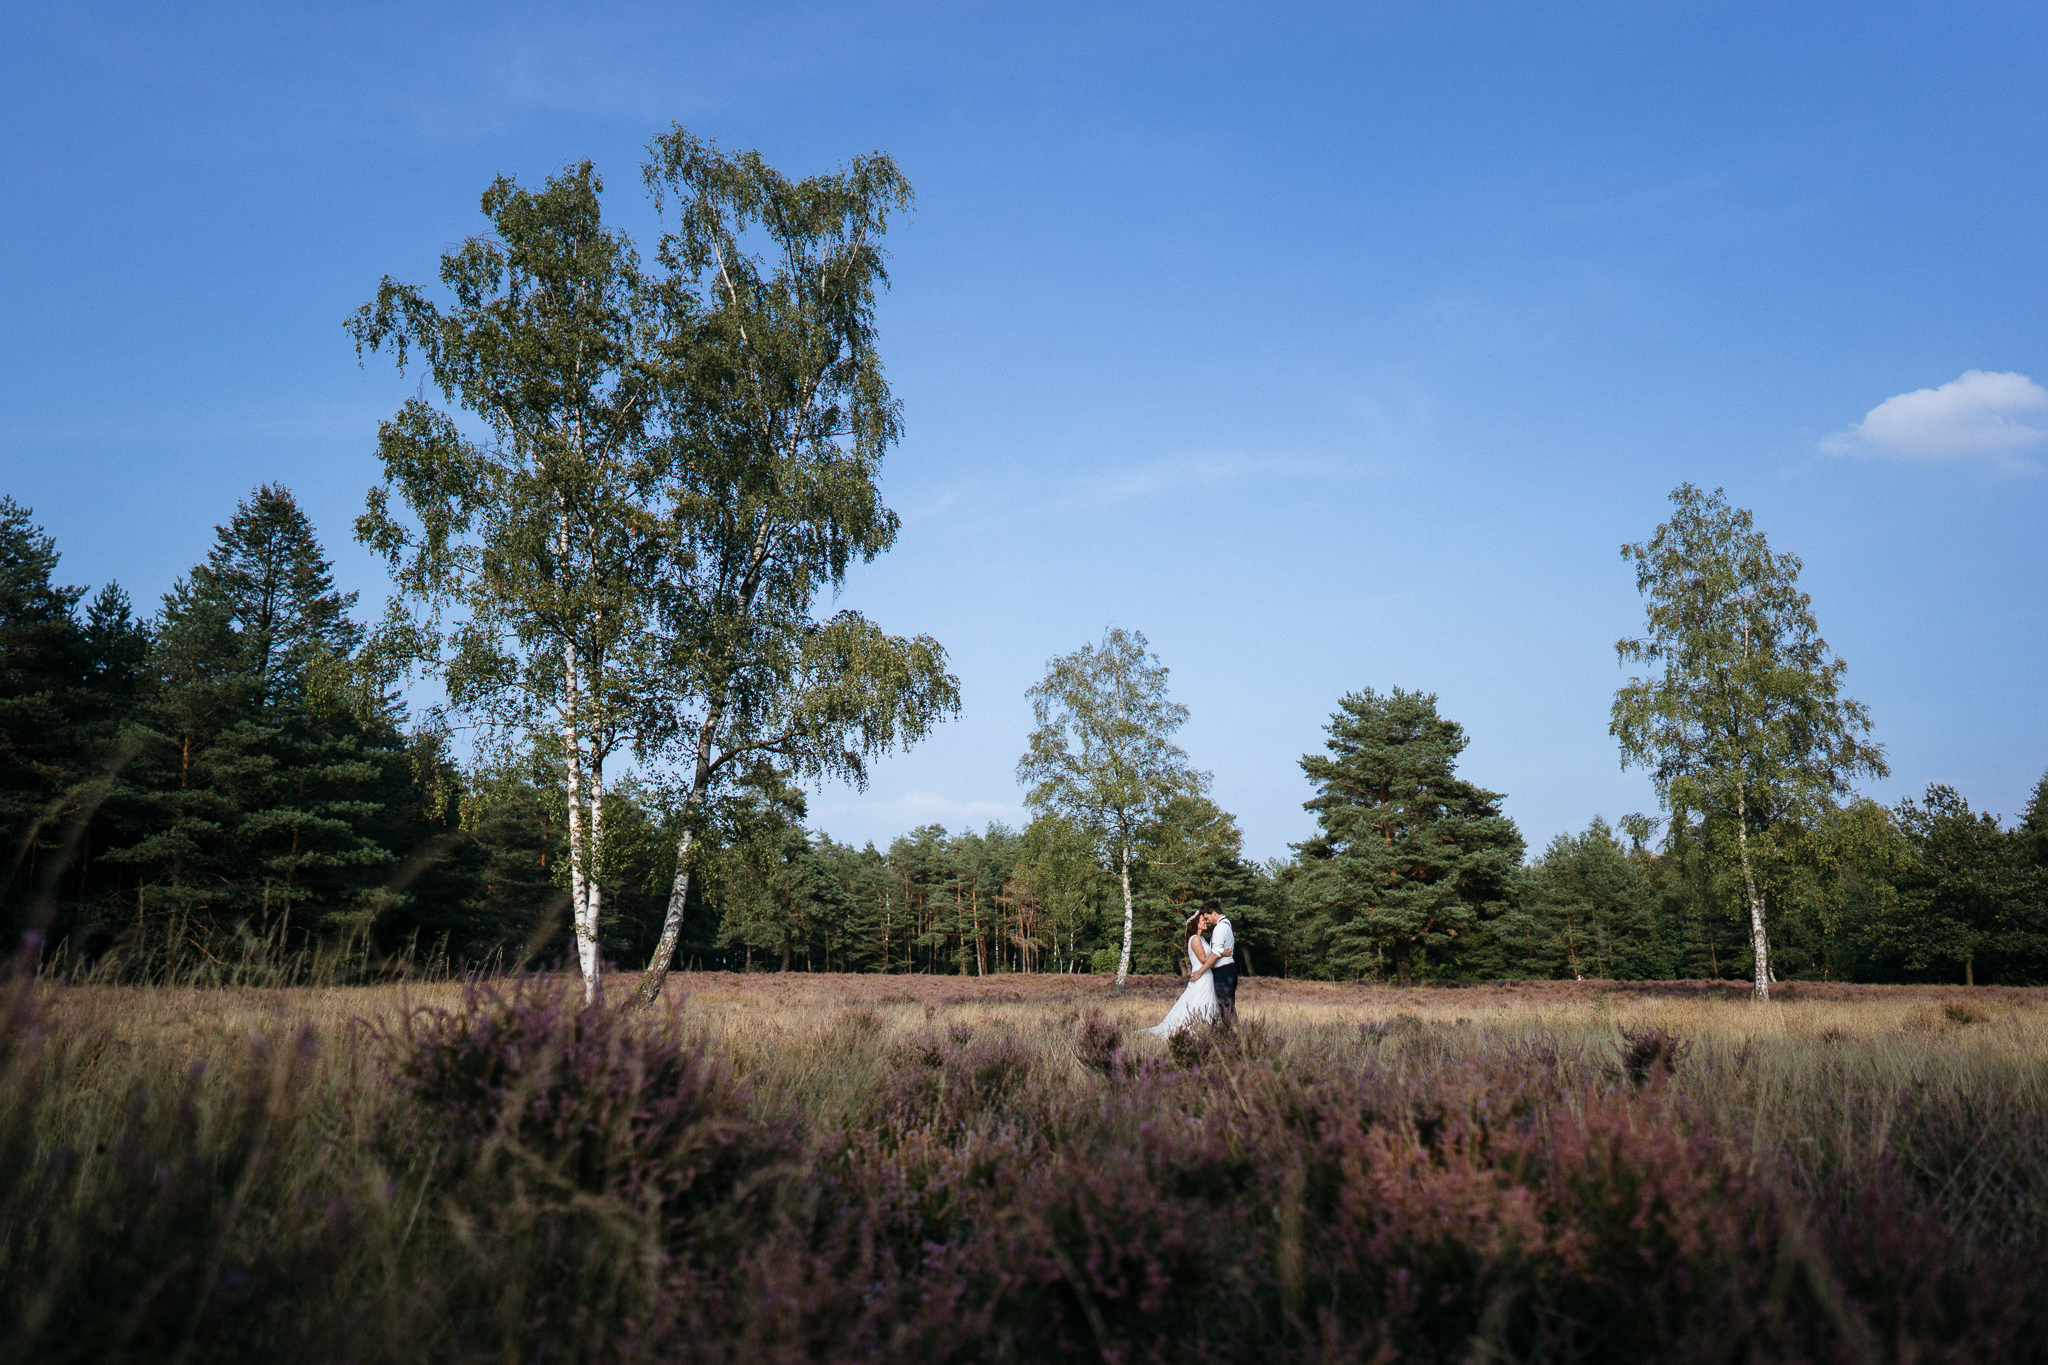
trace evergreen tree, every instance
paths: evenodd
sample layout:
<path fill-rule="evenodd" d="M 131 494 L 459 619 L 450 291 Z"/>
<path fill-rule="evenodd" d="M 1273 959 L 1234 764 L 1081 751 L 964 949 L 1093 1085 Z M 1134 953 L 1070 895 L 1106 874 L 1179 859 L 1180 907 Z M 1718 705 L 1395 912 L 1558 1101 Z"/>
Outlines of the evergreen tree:
<path fill-rule="evenodd" d="M 2044 773 L 2033 791 L 2020 830 L 2022 843 L 2027 857 L 2034 866 L 2048 872 L 2048 773 Z"/>
<path fill-rule="evenodd" d="M 238 507 L 206 560 L 169 592 L 147 658 L 138 718 L 159 738 L 146 758 L 154 812 L 132 843 L 106 853 L 106 861 L 135 869 L 139 910 L 196 920 L 211 933 L 237 926 L 261 936 L 361 928 L 410 898 L 383 883 L 418 835 L 416 795 L 396 718 L 377 693 L 354 676 L 346 653 L 361 637 L 346 615 L 354 597 L 336 592 L 314 531 L 286 490 L 267 485 Z"/>
<path fill-rule="evenodd" d="M 1301 868 L 1293 893 L 1322 923 L 1331 966 L 1350 975 L 1366 975 L 1387 953 L 1403 986 L 1410 982 L 1419 949 L 1452 947 L 1478 929 L 1483 916 L 1498 913 L 1523 853 L 1523 840 L 1499 807 L 1502 797 L 1455 777 L 1456 760 L 1468 743 L 1461 726 L 1437 715 L 1435 695 L 1393 690 L 1384 697 L 1370 689 L 1345 696 L 1328 727 L 1327 755 L 1304 755 L 1301 766 L 1320 791 L 1305 807 L 1316 812 L 1322 833 L 1298 846 Z"/>
<path fill-rule="evenodd" d="M 6 839 L 8 905 L 17 928 L 46 927 L 28 923 L 28 916 L 46 920 L 50 909 L 33 910 L 39 886 L 63 871 L 51 863 L 61 852 L 72 790 L 82 774 L 74 727 L 89 669 L 87 640 L 74 615 L 84 589 L 53 582 L 58 559 L 54 540 L 33 523 L 31 510 L 0 496 L 0 828 Z"/>
<path fill-rule="evenodd" d="M 349 616 L 358 594 L 335 592 L 330 563 L 322 553 L 311 524 L 285 487 L 265 484 L 244 501 L 226 527 L 217 527 L 217 539 L 205 562 L 191 572 L 191 595 L 221 610 L 236 641 L 235 672 L 248 675 L 259 699 L 272 704 L 302 683 L 318 657 L 347 658 L 360 646 L 364 632 Z"/>
<path fill-rule="evenodd" d="M 1519 911 L 1524 934 L 1517 946 L 1523 958 L 1516 975 L 1605 978 L 1635 980 L 1675 976 L 1674 948 L 1660 927 L 1656 892 L 1644 870 L 1626 853 L 1606 822 L 1597 817 L 1582 835 L 1557 835 L 1524 880 Z M 1516 917 L 1512 912 L 1495 931 L 1501 934 Z"/>
<path fill-rule="evenodd" d="M 1188 922 L 1205 899 L 1216 898 L 1232 921 L 1240 948 L 1237 958 L 1241 970 L 1249 973 L 1263 945 L 1264 916 L 1259 871 L 1242 859 L 1242 836 L 1235 818 L 1204 795 L 1182 795 L 1170 800 L 1143 834 L 1136 883 L 1142 922 L 1133 964 L 1140 973 L 1185 974 Z"/>
<path fill-rule="evenodd" d="M 2040 876 L 2029 855 L 2024 831 L 2007 831 L 1995 814 L 1971 811 L 1967 801 L 1950 787 L 1938 784 L 1929 786 L 1923 802 L 1903 801 L 1896 816 L 1914 853 L 1900 889 L 1911 938 L 1901 945 L 1901 965 L 1911 975 L 1936 974 L 1974 986 L 1982 965 L 1987 979 L 2019 985 L 2039 978 L 2048 947 L 2048 925 L 2039 920 Z"/>

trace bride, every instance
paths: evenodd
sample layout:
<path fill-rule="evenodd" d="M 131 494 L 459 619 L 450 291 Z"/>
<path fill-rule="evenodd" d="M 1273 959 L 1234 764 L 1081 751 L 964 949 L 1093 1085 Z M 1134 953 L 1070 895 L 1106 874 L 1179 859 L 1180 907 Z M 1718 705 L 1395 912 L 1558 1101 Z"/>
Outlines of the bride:
<path fill-rule="evenodd" d="M 1194 1020 L 1212 1021 L 1217 1017 L 1218 1011 L 1214 981 L 1208 970 L 1218 956 L 1210 951 L 1198 928 L 1202 916 L 1198 914 L 1187 922 L 1190 933 L 1187 942 L 1191 978 L 1189 984 L 1160 1025 L 1143 1031 L 1164 1038 Z"/>

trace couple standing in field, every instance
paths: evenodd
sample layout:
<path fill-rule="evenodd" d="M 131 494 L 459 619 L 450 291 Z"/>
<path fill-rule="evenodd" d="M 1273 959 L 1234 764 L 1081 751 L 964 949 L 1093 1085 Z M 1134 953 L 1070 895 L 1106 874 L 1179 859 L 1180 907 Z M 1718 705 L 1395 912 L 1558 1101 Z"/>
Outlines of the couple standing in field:
<path fill-rule="evenodd" d="M 1213 898 L 1203 901 L 1197 914 L 1188 921 L 1189 934 L 1186 944 L 1189 959 L 1190 983 L 1164 1020 L 1148 1032 L 1163 1037 L 1196 1020 L 1234 1022 L 1238 970 L 1234 962 L 1234 935 L 1230 922 L 1222 912 L 1219 901 Z"/>

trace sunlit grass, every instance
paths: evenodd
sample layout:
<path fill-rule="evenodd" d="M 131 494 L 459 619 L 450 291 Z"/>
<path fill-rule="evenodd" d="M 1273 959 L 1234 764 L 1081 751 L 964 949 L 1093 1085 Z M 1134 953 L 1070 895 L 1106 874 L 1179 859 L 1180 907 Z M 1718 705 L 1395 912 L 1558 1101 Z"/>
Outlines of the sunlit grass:
<path fill-rule="evenodd" d="M 655 1011 L 579 1016 L 574 982 L 201 989 L 14 982 L 0 1058 L 0 1358 L 46 1360 L 1017 1359 L 1169 1356 L 1194 1359 L 1465 1358 L 1481 1338 L 1505 1358 L 1860 1358 L 1936 1351 L 1964 1359 L 2028 1350 L 2048 1324 L 2048 991 L 1795 986 L 1767 1005 L 1715 986 L 1555 983 L 1407 989 L 1250 979 L 1236 1035 L 1165 1044 L 1136 1034 L 1165 1014 L 1179 983 L 1142 978 L 1120 993 L 1102 978 L 677 974 Z M 1226 1289 L 1231 1307 L 1191 1334 L 1184 1311 Z"/>

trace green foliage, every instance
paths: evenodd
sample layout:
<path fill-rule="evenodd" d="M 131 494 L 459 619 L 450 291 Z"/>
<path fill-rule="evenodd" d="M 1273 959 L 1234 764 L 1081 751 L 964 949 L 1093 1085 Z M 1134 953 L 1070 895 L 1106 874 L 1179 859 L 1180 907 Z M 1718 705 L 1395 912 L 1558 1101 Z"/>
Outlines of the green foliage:
<path fill-rule="evenodd" d="M 288 490 L 260 487 L 218 531 L 209 557 L 176 584 L 153 622 L 135 622 L 118 587 L 100 591 L 78 620 L 79 590 L 50 588 L 55 549 L 11 503 L 0 539 L 13 569 L 0 629 L 22 639 L 0 691 L 0 720 L 34 715 L 40 752 L 9 742 L 5 818 L 16 859 L 4 909 L 13 929 L 38 931 L 69 960 L 132 976 L 160 977 L 175 959 L 220 964 L 297 961 L 316 948 L 334 962 L 429 951 L 485 956 L 522 934 L 525 915 L 474 905 L 485 853 L 461 829 L 462 784 L 436 731 L 406 736 L 349 615 L 354 596 L 334 590 L 325 553 Z"/>
<path fill-rule="evenodd" d="M 1861 979 L 2016 984 L 2048 980 L 2048 873 L 2032 860 L 2027 826 L 2008 831 L 1993 814 L 1974 811 L 1952 787 L 1930 785 L 1922 801 L 1906 800 L 1887 816 L 1891 839 L 1882 848 L 1866 849 L 1855 867 L 1863 902 L 1841 926 L 1839 954 L 1849 972 Z"/>
<path fill-rule="evenodd" d="M 1383 696 L 1370 689 L 1344 696 L 1328 727 L 1327 755 L 1305 755 L 1300 763 L 1319 792 L 1305 807 L 1315 812 L 1322 832 L 1299 846 L 1300 864 L 1289 893 L 1313 918 L 1328 969 L 1349 976 L 1376 975 L 1387 956 L 1404 986 L 1416 968 L 1418 951 L 1475 942 L 1483 919 L 1501 912 L 1525 846 L 1513 822 L 1498 809 L 1502 797 L 1455 777 L 1456 760 L 1468 743 L 1461 726 L 1437 715 L 1435 695 L 1394 690 Z"/>
<path fill-rule="evenodd" d="M 1542 856 L 1519 881 L 1509 907 L 1487 926 L 1498 974 L 1558 978 L 1663 979 L 1677 976 L 1674 936 L 1660 914 L 1659 898 L 1641 857 L 1625 851 L 1606 822 L 1597 817 L 1582 835 L 1556 835 Z"/>
<path fill-rule="evenodd" d="M 674 126 L 652 144 L 642 174 L 659 207 L 675 206 L 678 226 L 660 242 L 659 306 L 682 320 L 661 352 L 667 368 L 662 410 L 671 438 L 664 490 L 672 505 L 654 650 L 661 668 L 647 683 L 660 723 L 642 736 L 642 751 L 674 765 L 680 838 L 675 880 L 641 999 L 652 1001 L 678 948 L 690 894 L 694 842 L 719 823 L 723 801 L 761 763 L 777 764 L 799 781 L 833 776 L 863 786 L 870 758 L 916 741 L 959 708 L 958 686 L 935 639 L 892 637 L 854 611 L 816 620 L 815 601 L 894 542 L 899 518 L 880 501 L 880 461 L 900 431 L 900 413 L 883 376 L 874 327 L 875 296 L 888 280 L 879 238 L 912 200 L 909 184 L 885 155 L 857 158 L 842 172 L 791 181 L 754 153 L 730 155 Z"/>
<path fill-rule="evenodd" d="M 1622 546 L 1646 603 L 1646 636 L 1617 642 L 1618 658 L 1651 666 L 1655 671 L 1631 678 L 1614 697 L 1610 730 L 1621 744 L 1623 764 L 1648 767 L 1675 831 L 1697 816 L 1731 822 L 1750 911 L 1753 977 L 1758 997 L 1769 995 L 1767 905 L 1748 843 L 1788 822 L 1810 821 L 1848 788 L 1851 776 L 1886 774 L 1881 748 L 1863 741 L 1870 727 L 1865 707 L 1840 694 L 1846 663 L 1833 657 L 1813 618 L 1808 595 L 1796 588 L 1801 563 L 1795 555 L 1774 553 L 1747 510 L 1731 508 L 1719 489 L 1709 496 L 1688 483 L 1671 493 L 1674 515 L 1645 542 Z"/>
<path fill-rule="evenodd" d="M 1016 772 L 1027 788 L 1026 803 L 1039 813 L 1062 817 L 1091 840 L 1099 857 L 1118 871 L 1124 902 L 1123 944 L 1116 975 L 1120 983 L 1130 972 L 1136 921 L 1130 874 L 1148 827 L 1163 824 L 1174 801 L 1201 797 L 1209 776 L 1190 768 L 1185 753 L 1170 740 L 1187 718 L 1186 708 L 1167 699 L 1167 668 L 1151 654 L 1142 633 L 1111 627 L 1100 642 L 1050 661 L 1047 675 L 1027 692 L 1033 705 L 1034 728 Z"/>
<path fill-rule="evenodd" d="M 379 428 L 384 478 L 357 524 L 358 537 L 386 557 L 399 590 L 378 653 L 431 666 L 444 675 L 451 704 L 506 735 L 548 728 L 558 739 L 565 783 L 571 907 L 586 990 L 597 990 L 606 760 L 656 725 L 647 691 L 663 544 L 675 538 L 662 489 L 674 453 L 656 419 L 667 368 L 660 351 L 687 322 L 642 275 L 632 243 L 602 224 L 600 179 L 586 161 L 531 192 L 500 176 L 481 198 L 495 235 L 474 237 L 442 256 L 440 275 L 455 305 L 444 311 L 416 288 L 386 279 L 347 324 L 361 354 L 389 346 L 402 368 L 416 349 L 447 403 L 476 417 L 484 432 L 473 439 L 446 413 L 417 398 Z M 411 516 L 404 522 L 391 509 L 394 494 Z"/>
<path fill-rule="evenodd" d="M 116 813 L 131 797 L 120 777 L 135 746 L 122 743 L 120 733 L 137 687 L 146 638 L 130 616 L 126 594 L 111 584 L 92 600 L 83 624 L 76 617 L 84 589 L 54 583 L 58 556 L 53 539 L 33 523 L 31 510 L 0 496 L 0 837 L 6 872 L 0 891 L 0 928 L 39 934 L 68 929 L 62 906 L 92 899 L 99 889 L 72 878 L 109 834 L 101 812 Z"/>
<path fill-rule="evenodd" d="M 1178 795 L 1164 804 L 1155 820 L 1142 830 L 1134 899 L 1140 919 L 1134 942 L 1134 967 L 1145 974 L 1184 973 L 1188 923 L 1206 899 L 1216 898 L 1231 921 L 1240 946 L 1235 958 L 1241 971 L 1253 972 L 1265 954 L 1264 882 L 1261 869 L 1242 859 L 1242 837 L 1235 819 L 1204 795 Z"/>

